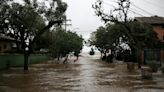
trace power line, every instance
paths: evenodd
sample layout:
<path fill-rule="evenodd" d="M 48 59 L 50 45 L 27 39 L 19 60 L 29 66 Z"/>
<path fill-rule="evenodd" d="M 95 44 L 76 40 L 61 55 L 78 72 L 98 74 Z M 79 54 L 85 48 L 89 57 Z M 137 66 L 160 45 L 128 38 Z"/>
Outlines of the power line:
<path fill-rule="evenodd" d="M 143 1 L 152 5 L 161 9 L 163 9 L 164 7 L 162 7 L 162 6 L 152 2 L 147 0 L 143 0 Z"/>
<path fill-rule="evenodd" d="M 128 10 L 131 11 L 133 13 L 141 16 L 143 17 L 145 16 L 141 14 L 134 11 L 130 9 Z"/>
<path fill-rule="evenodd" d="M 112 6 L 113 8 L 117 8 L 117 7 L 109 3 L 110 2 L 103 1 L 103 3 L 109 6 Z M 115 1 L 110 1 L 116 3 L 118 2 Z"/>
<path fill-rule="evenodd" d="M 132 2 L 131 1 L 131 5 L 140 10 L 152 16 L 155 15 L 139 7 Z M 115 8 L 117 8 L 117 7 L 107 2 L 104 2 L 104 4 L 111 6 Z M 143 15 L 132 10 L 129 10 L 132 12 L 139 15 L 143 16 Z M 115 1 L 110 1 L 116 3 L 118 2 Z"/>
<path fill-rule="evenodd" d="M 135 7 L 140 10 L 141 10 L 146 13 L 152 16 L 155 15 L 139 7 L 132 2 L 131 1 L 131 5 Z"/>
<path fill-rule="evenodd" d="M 130 9 L 128 10 L 135 14 L 142 16 L 145 16 L 141 14 L 136 12 L 133 10 Z M 104 4 L 111 6 L 114 8 L 118 8 L 117 7 L 107 2 L 104 2 Z M 114 2 L 115 2 L 115 1 L 111 1 Z M 116 3 L 117 3 L 118 2 L 116 2 Z"/>

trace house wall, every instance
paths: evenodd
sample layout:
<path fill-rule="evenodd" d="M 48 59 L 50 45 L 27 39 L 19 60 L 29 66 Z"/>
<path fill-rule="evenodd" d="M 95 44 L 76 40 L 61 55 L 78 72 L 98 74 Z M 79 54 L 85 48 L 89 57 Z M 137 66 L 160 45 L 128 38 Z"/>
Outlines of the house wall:
<path fill-rule="evenodd" d="M 12 43 L 10 42 L 0 41 L 0 53 L 3 53 L 4 52 L 12 49 Z"/>
<path fill-rule="evenodd" d="M 160 25 L 153 25 L 153 27 L 154 31 L 158 34 L 158 38 L 163 42 L 164 42 L 164 28 Z"/>

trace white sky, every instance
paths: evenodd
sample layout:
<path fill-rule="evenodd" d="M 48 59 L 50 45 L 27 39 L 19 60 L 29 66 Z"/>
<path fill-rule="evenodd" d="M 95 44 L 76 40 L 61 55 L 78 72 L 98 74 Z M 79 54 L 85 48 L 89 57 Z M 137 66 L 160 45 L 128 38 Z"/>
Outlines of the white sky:
<path fill-rule="evenodd" d="M 84 38 L 88 38 L 89 37 L 89 33 L 93 32 L 91 31 L 95 31 L 95 30 L 98 26 L 102 25 L 102 22 L 100 22 L 100 18 L 99 18 L 94 14 L 94 10 L 92 8 L 92 4 L 96 1 L 94 0 L 64 0 L 62 1 L 66 1 L 68 5 L 68 8 L 66 14 L 67 14 L 67 18 L 72 20 L 71 22 L 67 22 L 72 24 L 72 26 L 71 27 L 67 27 L 69 28 L 73 30 L 73 31 L 77 31 L 77 33 L 82 34 Z"/>

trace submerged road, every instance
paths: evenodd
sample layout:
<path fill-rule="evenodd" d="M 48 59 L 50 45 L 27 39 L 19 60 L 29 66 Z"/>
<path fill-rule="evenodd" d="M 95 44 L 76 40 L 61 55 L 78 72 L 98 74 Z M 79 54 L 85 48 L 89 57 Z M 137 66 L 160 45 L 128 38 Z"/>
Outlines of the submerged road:
<path fill-rule="evenodd" d="M 90 56 L 86 54 L 83 55 L 83 56 L 78 59 L 80 60 L 74 63 L 73 58 L 69 60 L 69 64 L 59 64 L 53 63 L 56 61 L 47 61 L 46 63 L 31 65 L 28 72 L 24 72 L 22 68 L 13 68 L 9 70 L 0 71 L 0 92 L 164 92 L 164 77 L 161 73 L 157 73 L 153 79 L 151 80 L 142 80 L 140 76 L 140 72 L 138 70 L 131 72 L 128 71 L 125 64 L 108 64 L 97 59 L 100 57 L 94 56 Z"/>

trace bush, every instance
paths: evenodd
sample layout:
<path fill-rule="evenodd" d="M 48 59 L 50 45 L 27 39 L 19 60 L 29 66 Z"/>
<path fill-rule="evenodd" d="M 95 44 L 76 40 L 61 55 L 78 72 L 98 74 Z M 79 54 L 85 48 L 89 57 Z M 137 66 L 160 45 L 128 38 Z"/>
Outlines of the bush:
<path fill-rule="evenodd" d="M 91 50 L 89 53 L 90 55 L 94 55 L 95 53 L 94 49 L 92 47 Z"/>
<path fill-rule="evenodd" d="M 109 55 L 106 57 L 106 61 L 111 62 L 112 64 L 113 60 L 113 55 Z"/>
<path fill-rule="evenodd" d="M 104 61 L 106 60 L 106 56 L 104 56 L 100 59 Z"/>
<path fill-rule="evenodd" d="M 130 72 L 131 71 L 135 70 L 135 63 L 131 62 L 127 62 L 127 68 Z"/>
<path fill-rule="evenodd" d="M 149 66 L 152 70 L 152 72 L 157 72 L 158 70 L 159 65 L 157 61 L 152 61 L 148 63 Z"/>
<path fill-rule="evenodd" d="M 152 79 L 152 69 L 149 68 L 151 67 L 142 67 L 141 70 L 141 74 L 143 79 Z"/>

